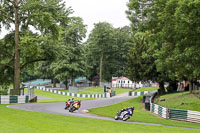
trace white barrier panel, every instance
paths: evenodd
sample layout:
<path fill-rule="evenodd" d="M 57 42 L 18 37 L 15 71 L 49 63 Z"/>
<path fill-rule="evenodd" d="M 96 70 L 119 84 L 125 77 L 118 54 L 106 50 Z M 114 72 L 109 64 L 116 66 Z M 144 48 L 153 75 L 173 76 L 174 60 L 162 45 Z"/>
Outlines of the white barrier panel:
<path fill-rule="evenodd" d="M 1 96 L 1 104 L 10 104 L 10 97 L 8 96 Z"/>

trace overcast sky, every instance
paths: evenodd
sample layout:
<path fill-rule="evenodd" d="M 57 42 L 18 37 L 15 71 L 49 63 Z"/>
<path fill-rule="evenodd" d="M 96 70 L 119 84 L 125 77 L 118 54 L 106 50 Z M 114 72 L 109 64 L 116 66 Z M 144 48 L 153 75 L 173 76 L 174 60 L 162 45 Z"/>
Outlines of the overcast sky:
<path fill-rule="evenodd" d="M 126 5 L 129 0 L 65 0 L 66 2 L 66 7 L 70 7 L 71 6 L 74 11 L 73 16 L 77 16 L 81 17 L 84 21 L 84 25 L 85 23 L 88 27 L 87 28 L 88 32 L 87 35 L 93 29 L 93 25 L 94 23 L 103 22 L 108 22 L 112 24 L 115 28 L 118 27 L 122 27 L 126 25 L 129 25 L 129 21 L 126 16 L 125 11 L 127 10 L 127 6 Z M 2 38 L 7 33 L 4 28 L 1 33 L 0 31 L 0 38 Z"/>
<path fill-rule="evenodd" d="M 118 27 L 122 27 L 126 25 L 129 25 L 129 21 L 126 16 L 125 11 L 127 10 L 127 6 L 126 5 L 129 0 L 64 0 L 66 1 L 66 5 L 67 7 L 71 6 L 74 11 L 74 16 L 78 16 L 82 18 L 83 18 L 85 24 L 88 25 L 88 35 L 93 28 L 93 24 L 95 23 L 102 22 L 106 22 L 104 21 L 111 23 L 115 28 Z"/>

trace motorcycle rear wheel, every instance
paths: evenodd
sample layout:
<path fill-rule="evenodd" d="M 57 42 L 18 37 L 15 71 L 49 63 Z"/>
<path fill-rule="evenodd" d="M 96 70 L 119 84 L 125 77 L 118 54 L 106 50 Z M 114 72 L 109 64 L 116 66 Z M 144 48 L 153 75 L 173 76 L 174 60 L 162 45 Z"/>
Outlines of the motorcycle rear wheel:
<path fill-rule="evenodd" d="M 75 109 L 71 108 L 70 107 L 69 112 L 73 112 L 74 110 Z"/>

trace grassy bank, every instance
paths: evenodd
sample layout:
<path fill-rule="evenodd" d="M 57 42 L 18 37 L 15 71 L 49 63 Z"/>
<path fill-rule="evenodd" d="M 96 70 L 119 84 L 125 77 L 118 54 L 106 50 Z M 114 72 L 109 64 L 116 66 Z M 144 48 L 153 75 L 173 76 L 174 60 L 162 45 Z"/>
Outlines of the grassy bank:
<path fill-rule="evenodd" d="M 135 109 L 133 116 L 128 120 L 133 121 L 142 122 L 151 123 L 164 124 L 162 125 L 175 126 L 185 127 L 196 128 L 200 128 L 200 124 L 196 124 L 183 122 L 177 121 L 167 120 L 154 115 L 155 114 L 149 113 L 151 112 L 145 111 L 142 107 L 142 102 L 141 104 L 142 97 L 137 97 L 139 98 L 133 99 L 120 103 L 109 106 L 93 109 L 90 110 L 90 113 L 102 116 L 110 117 L 114 118 L 114 115 L 115 117 L 117 111 L 119 111 L 123 108 L 129 107 L 134 105 Z"/>
<path fill-rule="evenodd" d="M 133 124 L 116 122 L 101 120 L 75 117 L 60 115 L 51 114 L 47 113 L 43 113 L 28 111 L 24 111 L 8 108 L 4 105 L 0 105 L 0 116 L 1 114 L 0 121 L 0 133 L 95 133 L 130 133 L 134 132 L 139 133 L 143 133 L 148 131 L 148 133 L 153 133 L 157 132 L 168 133 L 168 132 L 173 133 L 198 133 L 199 131 L 184 129 L 180 129 L 167 127 L 149 126 Z"/>
<path fill-rule="evenodd" d="M 38 99 L 39 104 L 40 103 L 53 102 L 62 102 L 66 101 L 70 98 L 71 98 L 73 97 L 58 94 L 50 92 L 44 91 L 37 89 L 35 89 L 35 95 L 38 95 L 50 98 L 53 98 L 51 99 Z M 84 100 L 93 99 L 91 98 L 81 98 L 75 97 L 75 100 Z M 25 89 L 25 92 L 27 92 L 27 89 Z"/>
<path fill-rule="evenodd" d="M 148 91 L 153 91 L 158 89 L 158 87 L 143 87 L 141 88 L 136 90 L 133 92 L 137 92 Z"/>
<path fill-rule="evenodd" d="M 85 88 L 80 88 L 77 93 L 80 94 L 104 94 L 104 88 L 102 87 L 87 87 Z M 131 89 L 119 88 L 112 88 L 112 90 L 115 90 L 116 94 L 124 93 L 130 91 L 131 91 Z M 59 90 L 65 92 L 70 92 L 67 90 Z"/>
<path fill-rule="evenodd" d="M 200 111 L 200 99 L 195 96 L 194 94 L 187 92 L 179 92 L 181 93 L 176 93 L 164 95 L 160 97 L 156 100 L 156 103 L 162 106 L 169 108 L 180 109 L 189 110 Z M 159 99 L 163 99 L 164 97 L 165 101 L 159 101 Z"/>

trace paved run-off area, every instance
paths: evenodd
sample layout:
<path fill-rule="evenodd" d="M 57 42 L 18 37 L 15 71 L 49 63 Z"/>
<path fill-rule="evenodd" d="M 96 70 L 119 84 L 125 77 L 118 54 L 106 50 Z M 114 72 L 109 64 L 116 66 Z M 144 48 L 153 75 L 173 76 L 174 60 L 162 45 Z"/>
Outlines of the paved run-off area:
<path fill-rule="evenodd" d="M 84 117 L 98 119 L 113 121 L 118 122 L 125 122 L 123 121 L 115 121 L 114 118 L 110 118 L 106 117 L 98 116 L 92 114 L 86 113 L 86 110 L 94 108 L 102 107 L 107 106 L 121 102 L 134 98 L 134 96 L 128 96 L 128 93 L 122 93 L 124 94 L 120 94 L 111 98 L 103 98 L 99 99 L 82 101 L 81 104 L 82 104 L 80 109 L 79 110 L 74 112 L 75 113 L 70 113 L 69 111 L 64 109 L 65 105 L 65 102 L 47 103 L 26 104 L 14 105 L 10 105 L 7 107 L 23 110 L 32 111 L 50 113 L 55 114 L 68 115 L 78 117 Z M 147 125 L 160 126 L 170 127 L 177 128 L 188 129 L 192 129 L 194 128 L 189 128 L 179 127 L 167 126 L 159 124 L 148 123 L 136 122 L 126 121 L 126 123 L 139 124 Z M 195 130 L 199 130 L 200 132 L 200 129 L 194 129 Z"/>

